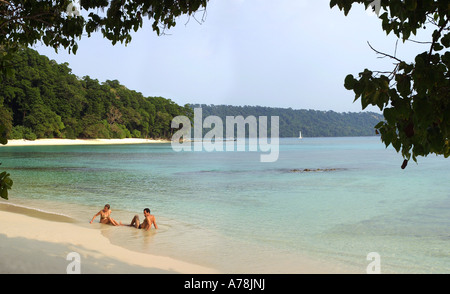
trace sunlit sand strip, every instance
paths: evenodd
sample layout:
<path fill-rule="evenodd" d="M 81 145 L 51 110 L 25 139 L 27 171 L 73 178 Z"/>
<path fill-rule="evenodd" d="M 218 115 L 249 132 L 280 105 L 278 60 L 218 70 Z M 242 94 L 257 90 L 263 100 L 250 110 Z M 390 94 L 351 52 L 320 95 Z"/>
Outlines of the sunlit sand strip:
<path fill-rule="evenodd" d="M 123 139 L 40 139 L 31 141 L 29 140 L 8 140 L 8 145 L 0 145 L 0 147 L 27 146 L 46 146 L 69 145 L 109 145 L 132 144 L 140 144 L 163 143 L 170 143 L 170 140 L 160 139 L 150 139 L 128 138 Z"/>

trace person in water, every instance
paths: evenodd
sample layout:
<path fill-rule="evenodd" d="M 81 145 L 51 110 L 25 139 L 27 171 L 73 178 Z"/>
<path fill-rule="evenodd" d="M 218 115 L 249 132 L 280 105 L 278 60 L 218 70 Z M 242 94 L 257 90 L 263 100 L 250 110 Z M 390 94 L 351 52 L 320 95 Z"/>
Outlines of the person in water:
<path fill-rule="evenodd" d="M 96 214 L 94 216 L 90 222 L 92 225 L 92 223 L 96 217 L 100 215 L 100 223 L 105 224 L 111 224 L 114 226 L 119 226 L 120 224 L 118 223 L 110 216 L 112 211 L 110 209 L 110 205 L 108 204 L 106 204 L 103 210 L 101 210 Z"/>
<path fill-rule="evenodd" d="M 155 216 L 151 214 L 150 215 L 150 210 L 149 208 L 145 208 L 144 211 L 144 219 L 142 223 L 140 223 L 139 216 L 137 215 L 134 216 L 129 226 L 131 226 L 140 229 L 144 229 L 147 231 L 152 227 L 152 223 L 155 229 L 158 229 L 158 227 L 155 220 Z"/>

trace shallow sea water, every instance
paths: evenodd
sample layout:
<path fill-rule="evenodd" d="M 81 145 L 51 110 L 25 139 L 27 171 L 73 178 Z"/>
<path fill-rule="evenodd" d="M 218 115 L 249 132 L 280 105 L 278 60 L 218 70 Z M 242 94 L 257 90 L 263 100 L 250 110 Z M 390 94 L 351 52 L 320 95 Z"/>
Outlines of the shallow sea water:
<path fill-rule="evenodd" d="M 278 161 L 271 163 L 260 162 L 260 152 L 175 152 L 170 144 L 70 146 L 8 147 L 0 149 L 1 169 L 10 172 L 15 184 L 8 202 L 71 216 L 84 225 L 108 202 L 111 206 L 114 219 L 127 224 L 136 213 L 142 217 L 142 208 L 149 207 L 157 219 L 159 231 L 145 232 L 125 227 L 100 226 L 101 232 L 115 244 L 139 251 L 168 256 L 216 268 L 227 273 L 303 273 L 311 260 L 328 265 L 337 271 L 365 273 L 368 265 L 367 254 L 377 252 L 381 259 L 381 271 L 385 273 L 450 273 L 450 168 L 448 159 L 434 156 L 419 159 L 419 165 L 411 162 L 405 170 L 399 169 L 403 158 L 390 148 L 386 149 L 378 137 L 359 137 L 355 138 L 305 138 L 301 140 L 293 138 L 280 139 L 280 151 Z"/>

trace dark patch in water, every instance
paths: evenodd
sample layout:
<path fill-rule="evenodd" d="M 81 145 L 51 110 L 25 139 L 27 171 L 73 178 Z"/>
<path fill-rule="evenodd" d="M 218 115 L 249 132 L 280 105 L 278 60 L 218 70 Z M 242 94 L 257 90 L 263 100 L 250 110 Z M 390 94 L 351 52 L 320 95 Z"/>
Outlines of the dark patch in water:
<path fill-rule="evenodd" d="M 278 169 L 270 169 L 248 170 L 203 170 L 199 171 L 179 172 L 174 174 L 179 175 L 194 175 L 209 174 L 213 175 L 215 174 L 219 175 L 248 174 L 265 174 L 270 173 L 268 174 L 283 173 L 299 173 L 320 172 L 324 172 L 343 171 L 349 169 L 343 168 L 309 168 L 295 169 L 282 168 Z"/>
<path fill-rule="evenodd" d="M 213 175 L 230 175 L 240 173 L 247 173 L 256 172 L 258 171 L 242 170 L 203 170 L 201 171 L 197 171 L 179 172 L 175 173 L 175 175 L 179 175 L 183 176 L 183 175 L 187 176 L 194 175 L 206 175 L 204 174 Z"/>
<path fill-rule="evenodd" d="M 117 171 L 117 169 L 105 168 L 98 168 L 78 167 L 9 167 L 6 169 L 11 170 L 15 170 L 36 171 L 47 171 L 68 172 L 95 172 L 99 171 L 104 172 L 108 172 Z"/>
<path fill-rule="evenodd" d="M 306 168 L 304 169 L 293 169 L 289 170 L 289 172 L 298 173 L 315 172 L 327 172 L 338 171 L 347 170 L 343 168 L 315 168 L 309 169 L 311 168 Z"/>

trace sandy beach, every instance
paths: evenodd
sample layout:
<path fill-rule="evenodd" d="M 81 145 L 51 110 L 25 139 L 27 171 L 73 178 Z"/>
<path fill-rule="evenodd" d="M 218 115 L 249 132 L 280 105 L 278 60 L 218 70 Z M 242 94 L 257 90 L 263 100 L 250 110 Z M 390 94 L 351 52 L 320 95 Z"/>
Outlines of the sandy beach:
<path fill-rule="evenodd" d="M 67 216 L 48 213 L 6 204 L 0 204 L 0 263 L 0 274 L 10 273 L 17 274 L 64 274 L 74 269 L 71 265 L 75 260 L 69 254 L 74 251 L 80 258 L 80 274 L 97 274 L 106 273 L 110 274 L 129 273 L 143 274 L 148 273 L 160 274 L 173 273 L 198 274 L 210 274 L 217 273 L 216 270 L 166 257 L 147 254 L 136 252 L 111 244 L 109 240 L 101 234 L 100 224 L 77 224 Z"/>
<path fill-rule="evenodd" d="M 0 147 L 27 146 L 44 146 L 67 145 L 105 145 L 116 144 L 114 145 L 123 144 L 141 144 L 164 143 L 170 143 L 170 140 L 162 139 L 151 139 L 129 138 L 123 139 L 39 139 L 31 141 L 29 140 L 8 140 L 8 145 L 0 145 Z"/>

